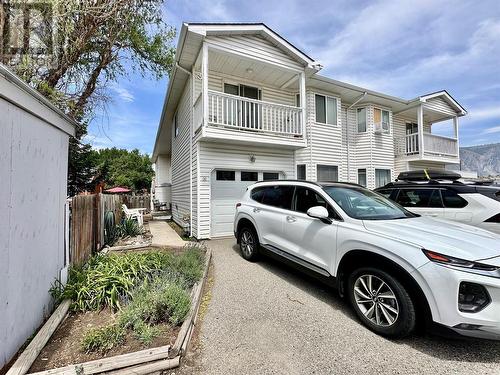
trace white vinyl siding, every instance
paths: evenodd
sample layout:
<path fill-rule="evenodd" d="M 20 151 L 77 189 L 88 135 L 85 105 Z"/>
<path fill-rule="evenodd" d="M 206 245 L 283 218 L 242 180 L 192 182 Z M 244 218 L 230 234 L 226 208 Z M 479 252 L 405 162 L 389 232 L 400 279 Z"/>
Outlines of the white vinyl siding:
<path fill-rule="evenodd" d="M 190 127 L 192 120 L 191 93 L 191 82 L 188 81 L 185 87 L 176 112 L 178 132 L 177 137 L 172 138 L 172 153 L 171 157 L 172 163 L 172 218 L 180 225 L 185 223 L 183 219 L 187 218 L 191 215 L 190 208 L 190 186 L 190 173 L 192 166 L 190 163 Z"/>
<path fill-rule="evenodd" d="M 443 113 L 450 116 L 454 116 L 457 115 L 453 107 L 450 106 L 446 100 L 441 97 L 438 96 L 427 100 L 423 105 L 424 107 L 424 112 L 426 108 L 427 109 Z"/>
<path fill-rule="evenodd" d="M 199 200 L 199 205 L 200 209 L 199 216 L 199 226 L 197 234 L 197 238 L 201 239 L 206 238 L 210 238 L 211 234 L 210 222 L 211 222 L 210 206 L 211 198 L 211 182 L 213 171 L 218 169 L 269 172 L 276 172 L 281 173 L 282 177 L 290 179 L 295 176 L 295 166 L 293 150 L 281 149 L 258 146 L 247 146 L 227 143 L 203 142 L 199 142 L 200 151 L 199 158 L 200 167 L 199 186 L 200 193 Z M 255 156 L 255 162 L 250 161 L 251 155 Z"/>
<path fill-rule="evenodd" d="M 209 44 L 226 49 L 231 52 L 264 61 L 273 64 L 284 66 L 288 68 L 299 69 L 303 69 L 300 63 L 267 40 L 257 35 L 232 35 L 230 36 L 207 36 L 206 40 Z"/>

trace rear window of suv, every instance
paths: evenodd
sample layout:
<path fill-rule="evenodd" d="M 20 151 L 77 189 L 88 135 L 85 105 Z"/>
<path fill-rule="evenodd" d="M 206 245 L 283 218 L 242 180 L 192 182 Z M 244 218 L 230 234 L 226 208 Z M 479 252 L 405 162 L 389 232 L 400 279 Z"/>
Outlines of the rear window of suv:
<path fill-rule="evenodd" d="M 285 185 L 277 185 L 275 186 L 267 186 L 257 187 L 252 190 L 251 195 L 251 199 L 263 204 L 283 209 L 287 209 L 290 210 L 292 206 L 292 199 L 294 191 L 294 187 Z"/>
<path fill-rule="evenodd" d="M 447 190 L 441 190 L 441 193 L 444 205 L 447 208 L 462 208 L 466 206 L 467 206 L 468 202 L 457 194 L 455 191 L 450 190 L 446 189 Z"/>

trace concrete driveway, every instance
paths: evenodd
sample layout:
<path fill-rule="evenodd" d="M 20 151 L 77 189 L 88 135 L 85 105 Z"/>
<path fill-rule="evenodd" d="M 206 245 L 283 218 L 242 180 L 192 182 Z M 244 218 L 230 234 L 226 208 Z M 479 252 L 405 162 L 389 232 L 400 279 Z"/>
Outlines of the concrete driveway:
<path fill-rule="evenodd" d="M 177 373 L 224 374 L 394 374 L 500 374 L 500 342 L 451 340 L 422 334 L 401 341 L 389 341 L 370 332 L 360 324 L 345 302 L 326 286 L 292 269 L 267 258 L 255 263 L 246 262 L 240 255 L 233 238 L 207 242 L 213 251 L 213 283 L 211 300 L 199 326 L 193 342 L 193 350 Z"/>

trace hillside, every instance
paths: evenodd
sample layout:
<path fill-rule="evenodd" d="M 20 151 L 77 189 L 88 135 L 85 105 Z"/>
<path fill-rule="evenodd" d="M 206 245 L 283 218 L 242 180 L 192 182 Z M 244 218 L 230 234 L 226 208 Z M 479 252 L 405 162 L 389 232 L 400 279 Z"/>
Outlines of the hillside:
<path fill-rule="evenodd" d="M 489 144 L 476 146 L 464 147 L 460 147 L 460 156 L 463 170 L 477 171 L 479 176 L 500 175 L 500 143 L 496 143 L 494 144 Z"/>

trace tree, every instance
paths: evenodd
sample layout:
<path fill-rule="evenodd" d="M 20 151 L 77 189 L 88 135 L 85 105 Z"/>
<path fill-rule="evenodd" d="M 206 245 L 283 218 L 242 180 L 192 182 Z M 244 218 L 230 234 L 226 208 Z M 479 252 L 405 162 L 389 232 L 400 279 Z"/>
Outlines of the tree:
<path fill-rule="evenodd" d="M 51 100 L 80 124 L 76 138 L 70 142 L 69 179 L 71 193 L 86 189 L 88 182 L 89 167 L 84 163 L 90 158 L 89 148 L 80 141 L 86 133 L 87 124 L 91 121 L 96 111 L 103 109 L 109 99 L 106 88 L 108 84 L 127 74 L 132 70 L 137 71 L 144 76 L 151 76 L 158 79 L 169 73 L 173 63 L 175 50 L 172 45 L 176 30 L 163 21 L 163 0 L 48 0 L 46 8 L 33 8 L 36 3 L 28 0 L 16 1 L 16 6 L 22 10 L 21 14 L 29 20 L 23 20 L 26 25 L 35 24 L 41 32 L 36 35 L 52 53 L 41 60 L 29 47 L 28 37 L 23 39 L 22 46 L 11 53 L 2 53 L 2 62 L 13 67 L 17 74 Z M 9 24 L 11 13 L 8 1 L 0 10 L 0 26 Z M 3 32 L 1 48 L 5 47 L 3 42 L 10 37 Z"/>
<path fill-rule="evenodd" d="M 125 186 L 137 191 L 150 189 L 151 183 L 154 173 L 149 155 L 145 154 L 141 154 L 139 150 L 135 149 L 131 151 L 123 149 L 109 148 L 96 151 L 93 151 L 93 158 L 96 165 L 96 174 L 99 180 L 105 183 L 106 188 L 117 186 Z"/>

